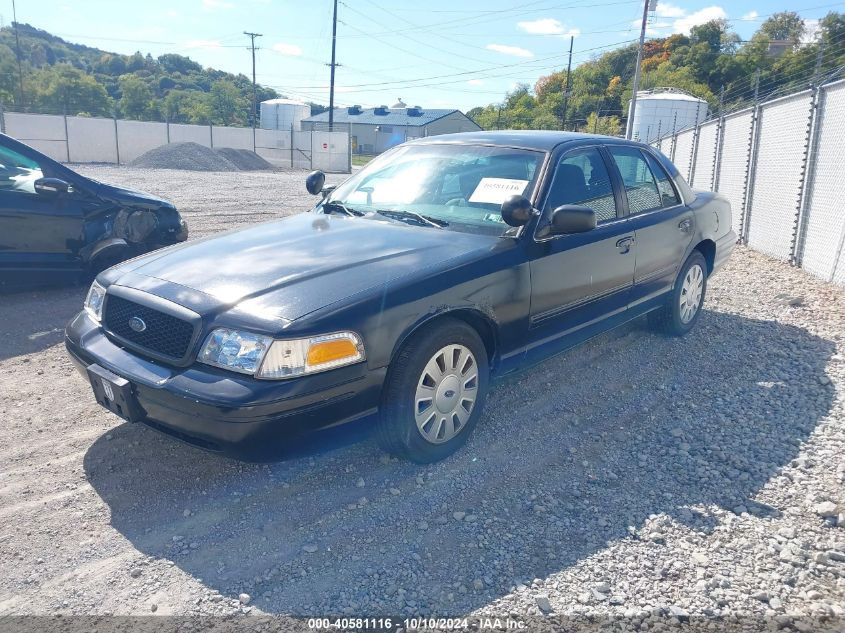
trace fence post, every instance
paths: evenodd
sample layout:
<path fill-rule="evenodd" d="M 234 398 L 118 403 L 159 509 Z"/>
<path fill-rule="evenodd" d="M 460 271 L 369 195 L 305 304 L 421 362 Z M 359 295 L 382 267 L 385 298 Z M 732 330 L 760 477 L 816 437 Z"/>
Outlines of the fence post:
<path fill-rule="evenodd" d="M 290 131 L 290 166 L 292 170 L 294 167 L 294 126 L 291 122 Z"/>
<path fill-rule="evenodd" d="M 68 125 L 66 110 L 64 110 L 63 114 L 64 132 L 65 136 L 66 152 L 66 157 L 67 163 L 71 163 L 69 138 Z"/>
<path fill-rule="evenodd" d="M 759 134 L 762 123 L 762 107 L 755 104 L 752 116 L 751 130 L 749 137 L 749 156 L 746 171 L 743 209 L 741 214 L 740 233 L 742 243 L 747 245 L 749 240 L 748 236 L 753 203 L 753 187 L 756 174 L 757 161 L 759 150 Z"/>
<path fill-rule="evenodd" d="M 165 124 L 166 122 L 166 132 L 167 144 L 171 144 L 170 133 L 170 128 L 169 117 L 166 117 Z"/>
<path fill-rule="evenodd" d="M 699 142 L 700 128 L 700 123 L 697 123 L 693 133 L 692 146 L 689 167 L 688 182 L 691 187 L 694 186 L 694 181 L 697 159 L 697 151 Z"/>
<path fill-rule="evenodd" d="M 723 151 L 724 134 L 725 118 L 723 114 L 723 104 L 724 86 L 720 94 L 719 116 L 716 134 L 717 134 L 714 152 L 714 158 L 711 187 L 711 191 L 718 191 L 719 182 L 721 173 L 721 163 Z"/>
<path fill-rule="evenodd" d="M 210 122 L 209 124 L 210 146 L 212 148 L 214 147 L 213 138 L 213 126 Z"/>
<path fill-rule="evenodd" d="M 6 133 L 5 118 L 4 108 L 3 107 L 1 103 L 0 106 L 0 133 Z"/>
<path fill-rule="evenodd" d="M 116 159 L 117 165 L 120 165 L 120 156 L 119 141 L 118 126 L 117 113 L 115 112 L 113 117 L 114 125 L 115 138 L 116 154 Z"/>
<path fill-rule="evenodd" d="M 796 212 L 793 230 L 790 261 L 793 266 L 800 266 L 803 258 L 803 252 L 808 220 L 809 211 L 808 207 L 812 191 L 812 182 L 815 170 L 814 161 L 819 141 L 822 106 L 824 99 L 824 94 L 820 86 L 814 85 L 808 118 L 798 195 L 796 205 Z"/>

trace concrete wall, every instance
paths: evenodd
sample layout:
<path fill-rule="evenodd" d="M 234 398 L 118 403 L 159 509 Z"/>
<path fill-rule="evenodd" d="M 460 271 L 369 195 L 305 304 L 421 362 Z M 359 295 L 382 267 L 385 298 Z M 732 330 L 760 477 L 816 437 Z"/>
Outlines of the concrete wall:
<path fill-rule="evenodd" d="M 209 147 L 224 147 L 253 150 L 276 166 L 349 172 L 348 150 L 349 137 L 346 132 L 333 132 L 331 136 L 321 137 L 316 153 L 311 132 L 294 132 L 292 140 L 290 130 L 256 130 L 254 141 L 252 128 L 146 122 L 100 118 L 14 113 L 5 113 L 3 117 L 3 132 L 27 144 L 59 162 L 86 163 L 128 163 L 151 149 L 168 143 L 193 142 Z"/>

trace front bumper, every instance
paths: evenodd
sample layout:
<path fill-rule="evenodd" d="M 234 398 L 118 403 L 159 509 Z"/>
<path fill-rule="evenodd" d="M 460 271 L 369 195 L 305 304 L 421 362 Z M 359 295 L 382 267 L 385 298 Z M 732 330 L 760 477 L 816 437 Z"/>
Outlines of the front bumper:
<path fill-rule="evenodd" d="M 65 336 L 66 349 L 74 363 L 87 380 L 87 367 L 94 363 L 129 381 L 142 413 L 141 421 L 151 427 L 195 446 L 243 459 L 258 459 L 275 454 L 287 441 L 312 431 L 347 422 L 376 413 L 386 368 L 371 369 L 362 363 L 300 378 L 276 381 L 260 380 L 198 363 L 184 368 L 169 367 L 134 354 L 113 343 L 84 310 L 67 325 Z"/>

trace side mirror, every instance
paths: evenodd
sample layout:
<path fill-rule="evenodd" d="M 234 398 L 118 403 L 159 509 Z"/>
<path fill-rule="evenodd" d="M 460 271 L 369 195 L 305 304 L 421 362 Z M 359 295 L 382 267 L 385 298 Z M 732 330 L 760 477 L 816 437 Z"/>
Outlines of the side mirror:
<path fill-rule="evenodd" d="M 516 194 L 506 199 L 501 206 L 501 215 L 505 223 L 513 227 L 517 227 L 525 225 L 531 218 L 534 212 L 533 208 L 529 200 L 523 196 Z"/>
<path fill-rule="evenodd" d="M 596 228 L 596 216 L 595 211 L 587 207 L 574 205 L 563 205 L 554 210 L 551 218 L 550 233 L 555 234 L 569 234 L 586 232 Z"/>
<path fill-rule="evenodd" d="M 69 185 L 66 181 L 56 178 L 45 177 L 36 180 L 33 184 L 35 192 L 42 195 L 49 196 L 57 196 L 61 194 L 67 193 L 69 189 Z"/>
<path fill-rule="evenodd" d="M 313 195 L 317 195 L 323 190 L 325 183 L 325 175 L 321 170 L 316 170 L 309 174 L 306 179 L 306 188 L 308 192 Z"/>

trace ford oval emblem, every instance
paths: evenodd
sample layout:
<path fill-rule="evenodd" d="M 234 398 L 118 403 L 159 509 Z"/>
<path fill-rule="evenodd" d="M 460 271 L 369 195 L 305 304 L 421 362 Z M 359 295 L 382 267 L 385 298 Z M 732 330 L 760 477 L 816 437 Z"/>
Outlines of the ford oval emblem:
<path fill-rule="evenodd" d="M 134 331 L 139 333 L 144 332 L 147 328 L 146 324 L 140 317 L 134 316 L 130 318 L 128 323 L 130 328 Z"/>

